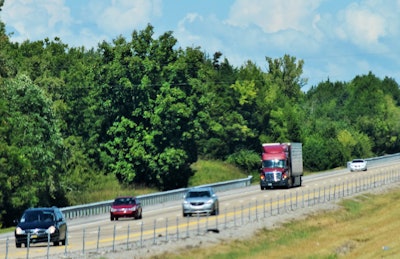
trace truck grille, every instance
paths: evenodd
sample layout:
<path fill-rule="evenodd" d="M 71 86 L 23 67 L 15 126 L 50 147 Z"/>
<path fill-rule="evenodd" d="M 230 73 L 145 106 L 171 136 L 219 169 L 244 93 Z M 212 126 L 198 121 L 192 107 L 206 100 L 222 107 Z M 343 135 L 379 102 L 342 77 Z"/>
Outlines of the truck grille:
<path fill-rule="evenodd" d="M 282 175 L 282 173 L 278 171 L 275 171 L 271 172 L 267 172 L 265 173 L 265 177 L 268 182 L 275 182 L 280 180 Z"/>

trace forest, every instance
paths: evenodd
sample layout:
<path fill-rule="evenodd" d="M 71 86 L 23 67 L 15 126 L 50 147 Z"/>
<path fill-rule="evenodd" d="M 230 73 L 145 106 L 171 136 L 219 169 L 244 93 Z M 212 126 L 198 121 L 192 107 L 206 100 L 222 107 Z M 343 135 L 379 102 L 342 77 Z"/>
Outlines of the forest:
<path fill-rule="evenodd" d="M 59 38 L 17 43 L 11 41 L 5 30 L 5 24 L 0 22 L 0 226 L 10 225 L 14 215 L 31 206 L 65 206 L 76 205 L 72 196 L 91 189 L 101 177 L 115 177 L 122 184 L 130 186 L 147 186 L 161 191 L 185 187 L 193 173 L 191 165 L 200 159 L 221 160 L 235 165 L 247 172 L 258 172 L 260 160 L 261 144 L 268 142 L 303 142 L 304 168 L 311 173 L 347 165 L 347 161 L 357 157 L 364 158 L 400 152 L 400 91 L 398 83 L 390 77 L 377 78 L 371 70 L 368 74 L 357 75 L 349 82 L 323 81 L 307 90 L 303 90 L 307 79 L 302 76 L 304 61 L 288 54 L 276 59 L 265 56 L 264 70 L 250 60 L 238 67 L 232 66 L 222 52 L 207 54 L 199 47 L 178 48 L 172 31 L 168 31 L 155 38 L 153 25 L 148 24 L 144 30 L 133 31 L 129 39 L 120 36 L 109 42 L 100 42 L 97 48 L 70 47 Z"/>

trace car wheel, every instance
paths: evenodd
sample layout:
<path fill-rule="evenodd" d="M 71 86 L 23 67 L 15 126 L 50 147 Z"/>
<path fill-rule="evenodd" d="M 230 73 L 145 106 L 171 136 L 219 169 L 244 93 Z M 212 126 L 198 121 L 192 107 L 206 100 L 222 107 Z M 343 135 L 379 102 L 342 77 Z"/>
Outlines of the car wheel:
<path fill-rule="evenodd" d="M 114 217 L 110 216 L 110 221 L 114 221 Z"/>
<path fill-rule="evenodd" d="M 54 241 L 53 244 L 55 246 L 59 246 L 60 241 L 59 243 L 59 241 Z"/>
<path fill-rule="evenodd" d="M 21 243 L 16 243 L 16 248 L 21 248 Z"/>
<path fill-rule="evenodd" d="M 65 238 L 64 240 L 61 241 L 61 245 L 64 246 L 65 246 L 66 242 Z"/>
<path fill-rule="evenodd" d="M 137 216 L 134 217 L 134 219 L 138 220 L 136 219 L 141 219 L 142 217 L 142 212 L 137 212 L 139 213 L 135 215 Z"/>

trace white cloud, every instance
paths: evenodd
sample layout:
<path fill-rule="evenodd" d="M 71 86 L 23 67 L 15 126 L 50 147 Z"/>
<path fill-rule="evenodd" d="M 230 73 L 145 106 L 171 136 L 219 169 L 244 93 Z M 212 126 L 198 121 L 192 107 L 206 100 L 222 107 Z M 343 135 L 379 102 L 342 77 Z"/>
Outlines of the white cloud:
<path fill-rule="evenodd" d="M 314 18 L 313 13 L 318 6 L 319 6 L 320 0 L 269 0 L 271 1 L 257 0 L 252 1 L 244 0 L 237 0 L 231 7 L 229 19 L 227 21 L 229 24 L 242 27 L 246 27 L 252 24 L 256 25 L 263 29 L 264 32 L 269 33 L 273 33 L 285 30 L 291 30 L 306 31 L 311 24 Z"/>
<path fill-rule="evenodd" d="M 390 41 L 396 37 L 400 36 L 400 22 L 398 14 L 398 11 L 400 7 L 400 1 L 395 2 L 393 1 L 371 0 L 367 0 L 349 4 L 345 9 L 338 13 L 338 26 L 336 29 L 337 36 L 344 41 L 350 42 L 361 49 L 371 52 L 380 53 L 386 53 L 393 50 Z"/>
<path fill-rule="evenodd" d="M 69 26 L 72 20 L 68 9 L 64 4 L 64 0 L 55 0 L 51 1 L 41 0 L 14 0 L 12 1 L 5 1 L 2 13 L 2 18 L 9 23 L 13 24 L 15 36 L 13 37 L 15 41 L 36 40 L 54 37 L 58 32 L 63 30 Z"/>
<path fill-rule="evenodd" d="M 387 28 L 385 18 L 378 13 L 373 11 L 369 9 L 365 6 L 361 6 L 358 4 L 352 4 L 345 10 L 340 14 L 339 18 L 339 22 L 341 22 L 341 25 L 338 30 L 338 34 L 342 39 L 347 40 L 352 42 L 360 47 L 365 48 L 377 47 L 379 45 L 379 39 L 387 35 Z"/>
<path fill-rule="evenodd" d="M 161 14 L 161 10 L 159 8 L 160 4 L 160 0 L 151 1 L 147 0 L 138 0 L 134 1 L 130 0 L 112 0 L 111 3 L 97 13 L 96 14 L 96 23 L 98 27 L 107 32 L 116 35 L 127 33 L 131 32 L 138 27 L 145 26 L 148 22 L 149 24 L 153 16 L 158 16 Z M 97 4 L 98 1 L 95 1 L 94 4 Z"/>

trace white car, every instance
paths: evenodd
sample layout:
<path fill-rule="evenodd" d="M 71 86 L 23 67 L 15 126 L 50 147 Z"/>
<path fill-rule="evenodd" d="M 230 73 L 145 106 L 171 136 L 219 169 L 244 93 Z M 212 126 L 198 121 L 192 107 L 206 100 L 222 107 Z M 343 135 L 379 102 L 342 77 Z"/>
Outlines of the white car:
<path fill-rule="evenodd" d="M 367 161 L 363 159 L 355 159 L 351 161 L 349 167 L 351 172 L 358 171 L 367 171 Z"/>

